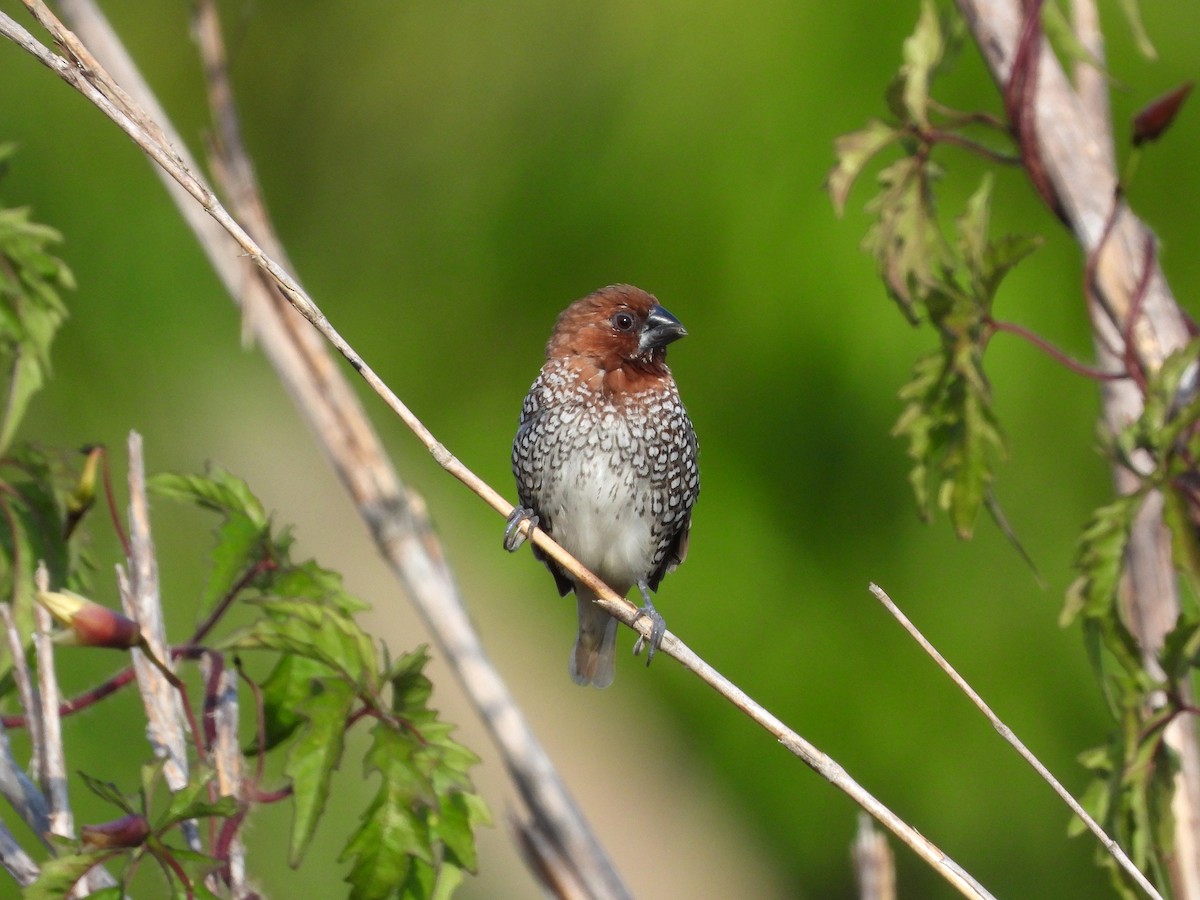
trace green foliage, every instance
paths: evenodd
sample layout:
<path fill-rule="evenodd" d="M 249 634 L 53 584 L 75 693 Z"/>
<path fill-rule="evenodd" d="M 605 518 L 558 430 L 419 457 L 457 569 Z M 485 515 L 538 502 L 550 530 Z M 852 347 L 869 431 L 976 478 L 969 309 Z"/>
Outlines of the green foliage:
<path fill-rule="evenodd" d="M 0 365 L 7 373 L 6 397 L 0 417 L 0 453 L 8 447 L 33 395 L 42 387 L 50 371 L 50 345 L 67 313 L 59 292 L 74 287 L 74 279 L 66 265 L 47 250 L 63 239 L 55 229 L 31 221 L 31 211 L 25 208 L 0 209 Z M 0 175 L 15 148 L 11 144 L 0 145 Z"/>
<path fill-rule="evenodd" d="M 1068 591 L 1062 618 L 1064 624 L 1081 619 L 1090 658 L 1118 729 L 1107 744 L 1080 756 L 1094 778 L 1085 794 L 1085 807 L 1128 850 L 1134 862 L 1165 884 L 1163 867 L 1173 848 L 1172 780 L 1178 764 L 1162 738 L 1166 727 L 1185 710 L 1186 686 L 1200 658 L 1200 621 L 1194 607 L 1185 610 L 1166 637 L 1157 662 L 1162 678 L 1149 675 L 1143 654 L 1125 622 L 1120 590 L 1133 523 L 1152 489 L 1163 493 L 1165 520 L 1174 536 L 1174 559 L 1177 569 L 1195 585 L 1197 501 L 1196 485 L 1197 431 L 1200 408 L 1195 396 L 1195 378 L 1200 342 L 1195 342 L 1171 356 L 1145 384 L 1143 414 L 1112 439 L 1110 452 L 1141 477 L 1141 488 L 1098 509 L 1082 534 L 1076 559 L 1077 576 Z M 1098 853 L 1098 862 L 1111 869 L 1114 881 L 1124 896 L 1137 896 L 1107 853 Z M 1073 823 L 1072 834 L 1081 832 L 1082 823 Z"/>
<path fill-rule="evenodd" d="M 324 813 L 352 724 L 370 721 L 372 742 L 364 766 L 380 775 L 381 786 L 346 845 L 352 897 L 445 897 L 476 864 L 473 828 L 489 819 L 466 774 L 477 758 L 451 738 L 451 728 L 429 708 L 430 686 L 422 671 L 429 658 L 422 648 L 392 665 L 354 618 L 368 606 L 345 592 L 339 576 L 310 561 L 292 561 L 290 533 L 274 528 L 262 505 L 242 480 L 215 466 L 204 476 L 162 475 L 150 481 L 157 496 L 191 504 L 219 515 L 209 575 L 200 593 L 205 622 L 190 640 L 194 651 L 269 654 L 275 663 L 259 692 L 264 733 L 247 742 L 253 755 L 286 748 L 285 773 L 295 814 L 288 861 L 299 866 Z M 66 313 L 58 291 L 73 286 L 69 270 L 46 249 L 60 239 L 56 231 L 32 222 L 27 210 L 0 210 L 0 362 L 8 371 L 7 401 L 0 415 L 0 590 L 12 605 L 20 634 L 30 635 L 34 567 L 44 561 L 53 586 L 82 586 L 81 556 L 71 536 L 95 501 L 103 449 L 90 448 L 82 479 L 73 486 L 52 454 L 11 442 L 31 398 L 49 375 L 49 346 Z M 189 781 L 181 790 L 165 792 L 161 763 L 145 766 L 139 788 L 133 795 L 81 772 L 82 782 L 118 815 L 104 824 L 83 827 L 80 841 L 59 841 L 26 898 L 65 898 L 92 867 L 103 862 L 121 883 L 108 894 L 122 897 L 146 856 L 159 865 L 171 896 L 212 897 L 204 879 L 228 865 L 223 853 L 259 791 L 252 787 L 243 799 L 218 794 L 208 747 L 192 747 Z M 212 856 L 189 848 L 179 838 L 181 825 L 208 819 L 221 820 Z M 207 638 L 237 601 L 254 616 L 250 623 L 214 644 Z M 12 654 L 0 653 L 0 696 L 12 692 Z M 0 167 L 12 150 L 0 146 Z"/>
<path fill-rule="evenodd" d="M 467 771 L 477 761 L 473 754 L 450 738 L 450 729 L 426 708 L 432 685 L 422 672 L 429 658 L 423 648 L 400 658 L 387 673 L 393 695 L 393 715 L 423 737 L 423 743 L 404 742 L 400 733 L 380 723 L 372 729 L 373 742 L 365 763 L 366 773 L 378 772 L 380 788 L 341 858 L 354 860 L 349 880 L 353 887 L 352 896 L 363 900 L 388 896 L 394 884 L 402 884 L 407 897 L 445 897 L 461 879 L 463 870 L 474 870 L 477 861 L 472 835 L 474 825 L 487 819 L 487 811 L 470 789 Z M 411 810 L 411 817 L 385 813 L 396 809 Z"/>
<path fill-rule="evenodd" d="M 367 774 L 378 773 L 381 784 L 346 843 L 342 858 L 350 861 L 351 898 L 446 897 L 477 864 L 473 830 L 490 819 L 467 774 L 478 758 L 451 737 L 452 729 L 429 707 L 432 686 L 423 673 L 429 657 L 423 647 L 391 664 L 353 618 L 368 607 L 345 592 L 339 576 L 310 561 L 292 561 L 290 534 L 273 529 L 264 509 L 242 480 L 215 466 L 204 476 L 157 475 L 150 483 L 157 495 L 219 513 L 211 571 L 203 593 L 209 602 L 205 621 L 219 620 L 235 599 L 255 613 L 254 620 L 215 643 L 223 651 L 270 654 L 275 662 L 258 693 L 265 730 L 246 751 L 256 755 L 286 748 L 285 773 L 294 810 L 288 862 L 299 867 L 327 807 L 334 773 L 343 761 L 349 728 L 359 721 L 371 722 L 371 744 L 363 764 Z M 136 795 L 81 773 L 84 784 L 120 817 L 107 824 L 85 828 L 81 842 L 64 842 L 27 897 L 63 898 L 92 866 L 102 862 L 117 873 L 124 892 L 145 856 L 157 862 L 172 896 L 212 896 L 203 879 L 225 866 L 224 859 L 184 847 L 178 837 L 181 824 L 206 819 L 222 819 L 221 834 L 235 834 L 259 790 L 251 789 L 244 800 L 218 794 L 210 764 L 202 757 L 191 760 L 188 785 L 163 797 L 162 763 L 145 766 Z"/>
<path fill-rule="evenodd" d="M 290 535 L 273 533 L 259 503 L 240 480 L 216 468 L 206 478 L 161 476 L 152 481 L 156 492 L 218 511 L 222 518 L 207 597 L 219 598 L 244 589 L 253 593 L 246 598 L 262 616 L 222 641 L 223 648 L 239 652 L 264 651 L 276 654 L 275 665 L 263 684 L 262 701 L 267 730 L 261 751 L 287 745 L 286 775 L 291 779 L 295 815 L 288 861 L 300 865 L 328 801 L 332 777 L 342 760 L 348 723 L 366 718 L 374 723 L 365 769 L 381 774 L 381 786 L 342 855 L 354 860 L 349 877 L 352 897 L 395 896 L 417 897 L 440 896 L 476 866 L 473 827 L 488 821 L 486 809 L 474 792 L 466 772 L 477 758 L 450 737 L 451 730 L 428 705 L 432 688 L 422 671 L 429 658 L 422 649 L 389 666 L 353 617 L 367 607 L 344 590 L 340 577 L 310 561 L 292 562 Z"/>
<path fill-rule="evenodd" d="M 933 0 L 924 0 L 916 29 L 904 44 L 904 62 L 887 95 L 894 123 L 873 120 L 862 130 L 840 138 L 835 147 L 837 161 L 826 183 L 835 208 L 841 212 L 852 184 L 872 159 L 891 146 L 901 146 L 906 154 L 884 167 L 878 177 L 880 190 L 866 205 L 875 219 L 862 244 L 875 259 L 885 288 L 910 323 L 931 325 L 941 344 L 916 362 L 911 380 L 899 393 L 904 409 L 892 432 L 906 439 L 912 466 L 909 477 L 921 515 L 928 519 L 937 507 L 947 512 L 958 536 L 971 537 L 980 507 L 986 505 L 1006 534 L 1010 534 L 991 491 L 995 469 L 1005 452 L 1004 437 L 994 414 L 990 389 L 982 360 L 993 329 L 992 306 L 1004 275 L 1040 245 L 1038 239 L 1014 236 L 993 237 L 989 230 L 992 179 L 986 174 L 950 234 L 938 216 L 935 187 L 943 173 L 931 157 L 933 147 L 971 119 L 943 109 L 929 94 L 936 74 L 943 71 L 961 43 L 961 20 L 939 14 Z"/>
<path fill-rule="evenodd" d="M 39 561 L 44 561 L 55 584 L 81 586 L 83 580 L 78 545 L 65 540 L 64 467 L 55 454 L 29 445 L 12 446 L 12 438 L 33 396 L 41 388 L 50 371 L 50 347 L 66 312 L 59 291 L 75 287 L 73 277 L 65 262 L 50 254 L 49 248 L 62 240 L 60 233 L 49 227 L 32 221 L 29 209 L 0 207 L 0 370 L 5 371 L 5 399 L 0 414 L 0 597 L 10 603 L 21 633 L 30 634 L 32 623 L 33 572 Z M 0 697 L 11 691 L 11 655 L 5 650 L 0 651 Z M 4 143 L 0 147 L 0 175 L 4 175 L 15 147 Z"/>
<path fill-rule="evenodd" d="M 44 864 L 38 880 L 25 891 L 25 899 L 54 900 L 68 896 L 75 885 L 91 868 L 102 863 L 117 874 L 119 892 L 112 896 L 129 896 L 130 881 L 147 855 L 160 865 L 173 896 L 215 897 L 202 883 L 206 876 L 222 867 L 222 860 L 168 843 L 169 837 L 183 821 L 197 822 L 207 819 L 227 820 L 241 813 L 241 803 L 231 796 L 217 797 L 213 789 L 214 771 L 203 765 L 193 765 L 188 782 L 181 790 L 169 793 L 165 801 L 154 800 L 162 781 L 162 763 L 145 766 L 141 786 L 135 795 L 124 794 L 116 785 L 81 774 L 82 781 L 88 789 L 122 816 L 102 826 L 84 826 L 84 840 L 77 842 L 59 839 L 58 854 Z"/>
<path fill-rule="evenodd" d="M 1080 757 L 1093 778 L 1085 804 L 1142 869 L 1166 884 L 1165 862 L 1173 851 L 1172 790 L 1177 764 L 1163 737 L 1179 715 L 1191 715 L 1189 682 L 1200 657 L 1200 612 L 1194 599 L 1200 591 L 1200 375 L 1200 341 L 1194 341 L 1152 373 L 1138 369 L 1126 374 L 1143 393 L 1143 414 L 1106 442 L 1111 459 L 1137 476 L 1138 488 L 1097 509 L 1079 540 L 1075 563 L 1077 576 L 1067 591 L 1062 624 L 1080 621 L 1088 655 L 1117 728 L 1108 742 Z M 887 95 L 894 122 L 876 121 L 837 142 L 837 163 L 826 185 L 839 214 L 854 182 L 874 158 L 898 146 L 905 154 L 881 168 L 878 193 L 866 205 L 875 220 L 864 240 L 888 292 L 910 323 L 932 326 L 940 345 L 919 358 L 900 396 L 905 406 L 893 432 L 907 440 L 912 466 L 910 478 L 920 510 L 928 518 L 935 506 L 946 512 L 960 537 L 970 537 L 980 505 L 987 505 L 1004 531 L 1006 523 L 993 505 L 992 483 L 997 463 L 1004 455 L 1004 439 L 993 409 L 984 363 L 988 342 L 998 325 L 992 314 L 997 291 L 1007 273 L 1038 246 L 1037 239 L 993 236 L 988 232 L 992 182 L 987 174 L 950 231 L 938 217 L 936 189 L 944 173 L 932 160 L 935 149 L 947 141 L 997 161 L 1001 156 L 965 133 L 967 125 L 996 121 L 983 114 L 955 114 L 932 99 L 931 86 L 956 43 L 957 26 L 938 16 L 933 0 L 924 0 L 917 28 L 904 44 L 904 62 Z M 1121 607 L 1133 526 L 1146 504 L 1160 496 L 1173 541 L 1173 559 L 1191 594 L 1156 660 L 1150 660 L 1133 635 Z M 1057 4 L 1045 5 L 1043 23 L 1060 54 L 1069 61 L 1098 64 L 1078 42 Z M 1146 108 L 1134 141 L 1153 139 L 1170 124 L 1191 85 L 1185 85 Z M 1147 55 L 1154 55 L 1140 21 L 1135 0 L 1123 4 L 1135 40 Z M 1102 848 L 1097 855 L 1124 896 L 1136 896 L 1120 867 Z"/>

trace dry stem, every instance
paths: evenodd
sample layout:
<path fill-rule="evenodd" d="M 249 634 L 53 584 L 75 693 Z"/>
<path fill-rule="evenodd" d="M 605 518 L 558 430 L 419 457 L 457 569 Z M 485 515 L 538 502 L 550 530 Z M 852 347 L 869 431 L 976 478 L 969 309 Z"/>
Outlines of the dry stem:
<path fill-rule="evenodd" d="M 992 710 L 982 698 L 926 638 L 879 585 L 871 584 L 868 588 L 917 643 L 935 662 L 957 687 L 961 689 L 988 720 L 996 731 L 1024 758 L 1096 837 L 1118 863 L 1151 898 L 1162 900 L 1161 895 L 1129 858 L 1117 842 L 1112 839 L 1013 732 Z"/>

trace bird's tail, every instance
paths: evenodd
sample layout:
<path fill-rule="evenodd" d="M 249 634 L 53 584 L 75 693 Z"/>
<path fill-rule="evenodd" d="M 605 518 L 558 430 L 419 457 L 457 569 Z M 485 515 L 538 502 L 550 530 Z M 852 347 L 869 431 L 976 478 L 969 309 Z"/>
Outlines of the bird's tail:
<path fill-rule="evenodd" d="M 581 586 L 576 585 L 576 594 L 579 626 L 578 635 L 570 659 L 570 674 L 574 682 L 582 686 L 591 685 L 600 688 L 607 687 L 612 683 L 615 672 L 615 641 L 618 622 L 594 602 L 595 595 Z"/>

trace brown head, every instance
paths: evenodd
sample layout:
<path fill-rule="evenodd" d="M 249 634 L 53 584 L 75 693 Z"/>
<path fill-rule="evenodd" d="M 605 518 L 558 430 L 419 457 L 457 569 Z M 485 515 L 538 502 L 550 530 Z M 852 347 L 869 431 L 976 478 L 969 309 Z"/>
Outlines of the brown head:
<path fill-rule="evenodd" d="M 634 286 L 619 284 L 603 288 L 578 300 L 561 313 L 547 347 L 547 359 L 571 359 L 584 369 L 592 369 L 602 378 L 604 391 L 608 394 L 641 389 L 657 379 L 671 377 L 665 363 L 667 344 L 688 334 L 681 323 L 659 304 L 654 296 Z"/>

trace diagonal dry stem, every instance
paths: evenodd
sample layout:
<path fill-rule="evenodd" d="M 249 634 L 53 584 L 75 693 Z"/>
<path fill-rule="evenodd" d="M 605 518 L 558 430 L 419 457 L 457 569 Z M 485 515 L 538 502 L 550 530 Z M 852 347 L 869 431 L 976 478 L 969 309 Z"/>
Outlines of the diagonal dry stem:
<path fill-rule="evenodd" d="M 981 697 L 928 640 L 898 607 L 883 589 L 872 583 L 869 590 L 958 688 L 963 691 L 1005 741 L 1011 745 L 1080 819 L 1118 863 L 1151 898 L 1162 900 L 1161 895 L 1129 858 L 1117 842 L 1111 838 L 1004 722 L 992 710 Z"/>

